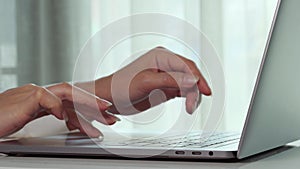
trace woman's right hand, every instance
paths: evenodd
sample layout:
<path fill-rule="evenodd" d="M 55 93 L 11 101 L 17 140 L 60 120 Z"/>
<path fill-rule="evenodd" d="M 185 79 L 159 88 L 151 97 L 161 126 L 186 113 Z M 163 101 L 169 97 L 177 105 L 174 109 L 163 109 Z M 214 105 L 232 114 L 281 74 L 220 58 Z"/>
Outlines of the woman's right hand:
<path fill-rule="evenodd" d="M 21 129 L 28 123 L 33 120 L 50 114 L 61 120 L 65 119 L 67 125 L 70 130 L 78 129 L 82 132 L 92 137 L 98 137 L 102 135 L 100 131 L 91 125 L 91 121 L 95 120 L 108 125 L 114 124 L 118 119 L 114 116 L 106 113 L 105 110 L 112 104 L 108 102 L 67 83 L 59 83 L 45 88 L 30 84 L 20 87 L 8 90 L 0 94 L 0 117 L 1 121 L 0 126 L 0 137 L 7 136 Z M 80 115 L 75 112 L 80 111 Z"/>
<path fill-rule="evenodd" d="M 176 97 L 185 97 L 186 111 L 191 114 L 196 110 L 200 103 L 202 94 L 208 96 L 210 96 L 212 92 L 208 84 L 195 63 L 194 62 L 167 49 L 162 47 L 156 47 L 111 75 L 106 77 L 101 78 L 95 81 L 81 83 L 75 84 L 79 87 L 87 91 L 94 92 L 98 96 L 114 103 L 114 105 L 109 108 L 109 112 L 116 114 L 128 115 L 140 113 L 150 108 L 165 102 Z"/>

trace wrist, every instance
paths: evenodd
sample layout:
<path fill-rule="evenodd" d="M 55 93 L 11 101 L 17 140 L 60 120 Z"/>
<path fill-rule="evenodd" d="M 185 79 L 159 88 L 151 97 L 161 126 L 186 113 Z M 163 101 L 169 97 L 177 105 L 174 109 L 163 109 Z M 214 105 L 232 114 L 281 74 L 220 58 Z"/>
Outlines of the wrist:
<path fill-rule="evenodd" d="M 107 77 L 100 78 L 94 81 L 82 82 L 75 83 L 74 85 L 97 96 L 108 101 L 112 102 L 111 91 L 111 76 L 107 76 Z"/>

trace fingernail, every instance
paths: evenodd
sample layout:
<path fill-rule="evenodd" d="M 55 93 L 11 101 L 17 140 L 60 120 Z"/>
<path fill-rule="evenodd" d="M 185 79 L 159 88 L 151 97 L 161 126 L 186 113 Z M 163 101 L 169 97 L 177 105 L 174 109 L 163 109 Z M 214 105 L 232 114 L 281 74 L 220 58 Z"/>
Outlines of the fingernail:
<path fill-rule="evenodd" d="M 199 106 L 201 102 L 202 95 L 200 94 L 196 99 L 194 103 L 194 105 L 192 109 L 192 113 L 190 114 L 193 114 Z"/>
<path fill-rule="evenodd" d="M 102 99 L 105 103 L 105 106 L 108 107 L 112 106 L 113 104 L 110 102 L 106 100 Z"/>
<path fill-rule="evenodd" d="M 104 137 L 102 132 L 98 129 L 97 128 L 93 128 L 91 132 L 90 130 L 90 134 L 87 135 L 92 136 L 90 137 L 94 138 L 98 139 L 99 138 L 103 140 L 103 136 Z"/>
<path fill-rule="evenodd" d="M 199 93 L 199 95 L 196 101 L 197 101 L 197 106 L 198 108 L 202 100 L 202 93 Z"/>
<path fill-rule="evenodd" d="M 96 137 L 92 137 L 91 139 L 96 142 L 102 142 L 104 140 L 104 136 L 100 131 Z"/>
<path fill-rule="evenodd" d="M 195 103 L 194 106 L 192 110 L 192 114 L 191 112 L 192 115 L 196 110 L 198 107 L 197 103 L 196 105 Z"/>
<path fill-rule="evenodd" d="M 206 82 L 202 81 L 200 81 L 200 84 L 199 84 L 202 90 L 200 90 L 204 93 L 202 94 L 208 95 L 206 96 L 212 95 L 212 91 L 210 87 Z"/>
<path fill-rule="evenodd" d="M 105 112 L 111 116 L 116 120 L 114 121 L 121 121 L 121 119 L 116 116 L 112 113 L 107 110 Z"/>
<path fill-rule="evenodd" d="M 67 123 L 69 120 L 69 119 L 67 115 L 66 111 L 63 111 L 62 116 L 63 114 L 63 118 Z"/>
<path fill-rule="evenodd" d="M 198 82 L 199 78 L 192 75 L 186 75 L 185 77 L 184 75 L 183 81 L 183 85 L 188 86 L 192 86 L 196 84 Z"/>
<path fill-rule="evenodd" d="M 102 142 L 104 139 L 104 137 L 105 136 L 101 135 L 97 138 L 99 142 Z"/>
<path fill-rule="evenodd" d="M 116 116 L 114 116 L 115 120 L 117 121 L 121 121 L 121 119 Z"/>
<path fill-rule="evenodd" d="M 94 96 L 99 100 L 101 100 L 101 103 L 105 105 L 107 107 L 109 107 L 113 105 L 110 101 L 103 99 L 97 96 Z"/>

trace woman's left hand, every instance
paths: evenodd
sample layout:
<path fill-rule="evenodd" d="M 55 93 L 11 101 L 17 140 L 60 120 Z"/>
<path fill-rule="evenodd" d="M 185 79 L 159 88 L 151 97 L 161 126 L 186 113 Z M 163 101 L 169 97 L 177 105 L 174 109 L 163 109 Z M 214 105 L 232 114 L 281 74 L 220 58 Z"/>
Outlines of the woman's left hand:
<path fill-rule="evenodd" d="M 97 137 L 101 136 L 101 132 L 90 124 L 91 120 L 96 120 L 102 123 L 110 125 L 115 123 L 118 119 L 114 116 L 106 113 L 105 110 L 112 105 L 108 102 L 90 94 L 78 88 L 67 83 L 62 83 L 53 85 L 46 88 L 31 84 L 8 90 L 0 94 L 0 117 L 1 121 L 0 126 L 0 137 L 6 136 L 19 130 L 32 120 L 51 114 L 61 120 L 65 119 L 69 130 L 78 129 L 82 132 L 87 134 L 92 137 Z M 76 113 L 75 108 L 82 114 Z"/>

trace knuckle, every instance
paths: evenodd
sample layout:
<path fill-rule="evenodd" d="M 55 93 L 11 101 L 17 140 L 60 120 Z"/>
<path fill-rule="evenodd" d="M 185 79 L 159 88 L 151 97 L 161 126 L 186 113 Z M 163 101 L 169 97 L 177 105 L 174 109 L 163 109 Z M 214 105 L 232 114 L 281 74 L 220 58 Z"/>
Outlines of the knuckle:
<path fill-rule="evenodd" d="M 185 65 L 187 66 L 185 66 L 187 70 L 193 72 L 195 69 L 196 71 L 197 66 L 195 62 L 191 60 L 187 59 L 185 61 Z"/>
<path fill-rule="evenodd" d="M 166 48 L 162 46 L 158 46 L 153 49 L 166 49 Z"/>
<path fill-rule="evenodd" d="M 44 93 L 47 93 L 46 89 L 42 87 L 36 86 L 34 86 L 34 95 L 36 98 L 40 98 L 44 95 L 46 94 Z"/>
<path fill-rule="evenodd" d="M 143 86 L 144 85 L 145 85 L 149 83 L 150 81 L 149 82 L 149 77 L 147 73 L 140 73 L 139 76 L 139 80 Z"/>
<path fill-rule="evenodd" d="M 195 67 L 196 69 L 197 66 L 195 62 L 193 61 L 189 61 L 191 62 L 191 66 Z"/>
<path fill-rule="evenodd" d="M 176 75 L 178 76 L 177 79 L 177 83 L 181 84 L 177 86 L 179 86 L 183 84 L 184 82 L 185 76 L 187 75 L 183 74 L 178 74 L 180 75 Z"/>
<path fill-rule="evenodd" d="M 156 47 L 152 49 L 148 52 L 147 53 L 149 57 L 150 55 L 150 58 L 155 59 L 150 61 L 151 62 L 156 61 L 157 63 L 157 59 L 160 57 L 165 56 L 166 52 L 168 52 L 168 51 L 165 47 L 159 46 Z"/>
<path fill-rule="evenodd" d="M 53 103 L 53 107 L 61 109 L 63 106 L 61 100 L 57 99 L 57 101 Z"/>
<path fill-rule="evenodd" d="M 166 73 L 167 74 L 163 74 L 162 78 L 162 82 L 167 85 L 168 84 L 172 83 L 174 80 L 174 79 L 171 75 Z"/>
<path fill-rule="evenodd" d="M 38 87 L 38 86 L 32 83 L 28 83 L 30 84 L 27 84 L 23 87 L 25 88 L 29 88 L 30 89 Z"/>
<path fill-rule="evenodd" d="M 190 66 L 196 66 L 195 62 L 189 59 L 186 59 L 186 63 Z"/>
<path fill-rule="evenodd" d="M 156 52 L 154 53 L 160 52 L 166 49 L 167 48 L 160 46 L 158 46 L 154 48 L 149 51 L 154 52 Z"/>
<path fill-rule="evenodd" d="M 67 89 L 73 88 L 72 87 L 72 85 L 67 82 L 62 82 L 59 84 L 62 88 Z"/>

